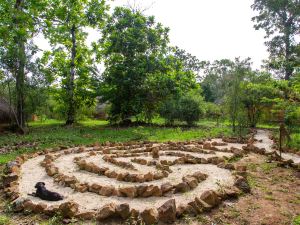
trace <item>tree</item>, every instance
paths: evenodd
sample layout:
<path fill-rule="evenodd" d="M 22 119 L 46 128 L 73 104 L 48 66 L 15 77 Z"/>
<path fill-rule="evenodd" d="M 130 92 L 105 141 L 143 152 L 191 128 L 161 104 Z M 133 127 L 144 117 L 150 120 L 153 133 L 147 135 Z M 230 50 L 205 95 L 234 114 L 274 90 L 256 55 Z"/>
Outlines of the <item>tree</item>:
<path fill-rule="evenodd" d="M 1 15 L 0 20 L 0 68 L 7 74 L 15 79 L 16 101 L 16 116 L 15 120 L 21 132 L 24 133 L 24 129 L 26 120 L 25 111 L 26 107 L 25 104 L 26 75 L 32 72 L 32 58 L 30 59 L 37 51 L 36 46 L 30 41 L 39 31 L 42 25 L 44 12 L 47 4 L 47 0 L 34 1 L 36 0 L 5 0 L 0 2 L 0 11 Z"/>
<path fill-rule="evenodd" d="M 94 100 L 91 88 L 91 74 L 97 74 L 96 59 L 93 54 L 93 48 L 87 46 L 86 42 L 87 34 L 84 30 L 88 27 L 95 28 L 102 28 L 106 13 L 108 8 L 104 0 L 70 0 L 64 1 L 56 0 L 52 0 L 47 9 L 47 25 L 43 35 L 49 40 L 52 47 L 52 52 L 46 52 L 44 59 L 44 63 L 49 69 L 44 71 L 49 74 L 52 74 L 61 80 L 61 85 L 60 100 L 65 102 L 66 107 L 65 111 L 66 115 L 66 125 L 72 125 L 75 121 L 76 113 L 76 109 L 83 104 L 90 104 Z"/>
<path fill-rule="evenodd" d="M 228 59 L 223 59 L 221 60 L 217 60 L 213 62 L 212 63 L 208 62 L 204 65 L 204 74 L 205 76 L 201 83 L 201 86 L 203 90 L 203 94 L 206 101 L 211 102 L 218 103 L 222 103 L 224 99 L 224 95 L 225 95 L 229 77 L 231 72 L 232 71 L 234 66 L 234 62 Z"/>
<path fill-rule="evenodd" d="M 236 132 L 236 127 L 238 123 L 244 122 L 242 117 L 241 116 L 243 112 L 242 97 L 242 92 L 241 85 L 243 81 L 247 75 L 250 71 L 250 59 L 248 58 L 244 60 L 240 60 L 239 58 L 236 58 L 234 64 L 233 69 L 229 72 L 229 76 L 227 78 L 227 82 L 226 93 L 225 97 L 229 115 L 231 123 L 232 123 L 232 128 L 233 132 Z"/>
<path fill-rule="evenodd" d="M 257 72 L 250 72 L 247 79 L 241 84 L 241 91 L 242 103 L 246 110 L 248 121 L 250 127 L 255 128 L 258 121 L 261 115 L 263 108 L 269 105 L 268 103 L 273 99 L 278 97 L 278 91 L 275 87 L 274 82 L 271 78 L 270 74 L 261 73 Z"/>
<path fill-rule="evenodd" d="M 297 43 L 294 37 L 299 34 L 300 24 L 300 4 L 299 0 L 255 0 L 252 6 L 252 10 L 258 11 L 258 15 L 252 18 L 256 22 L 255 29 L 264 29 L 266 32 L 266 38 L 270 38 L 272 39 L 266 42 L 270 56 L 269 66 L 273 69 L 278 70 L 280 74 L 284 74 L 284 79 L 289 80 L 293 74 L 295 67 L 297 63 L 297 57 L 299 60 L 299 50 L 297 53 Z"/>
<path fill-rule="evenodd" d="M 152 115 L 156 108 L 155 105 L 161 96 L 161 92 L 158 93 L 159 89 L 152 88 L 156 83 L 158 78 L 164 80 L 162 72 L 167 69 L 166 67 L 164 57 L 167 51 L 168 35 L 168 29 L 163 27 L 160 23 L 156 23 L 153 16 L 148 17 L 137 11 L 133 11 L 127 8 L 117 7 L 112 15 L 109 19 L 103 31 L 103 36 L 100 43 L 102 47 L 105 66 L 105 70 L 103 74 L 104 82 L 102 88 L 103 101 L 108 101 L 111 103 L 110 118 L 111 122 L 120 122 L 131 119 L 133 116 L 137 117 L 143 115 L 147 120 L 151 120 Z"/>

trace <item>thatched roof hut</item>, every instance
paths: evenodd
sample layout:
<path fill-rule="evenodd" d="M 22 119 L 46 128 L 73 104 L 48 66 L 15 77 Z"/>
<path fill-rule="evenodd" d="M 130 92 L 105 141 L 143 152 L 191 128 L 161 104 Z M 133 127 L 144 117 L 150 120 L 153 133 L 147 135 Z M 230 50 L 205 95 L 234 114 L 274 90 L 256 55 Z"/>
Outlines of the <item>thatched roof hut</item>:
<path fill-rule="evenodd" d="M 4 99 L 5 98 L 0 97 L 0 124 L 5 124 L 10 123 L 12 118 L 13 118 L 13 115 L 10 109 L 9 103 Z"/>

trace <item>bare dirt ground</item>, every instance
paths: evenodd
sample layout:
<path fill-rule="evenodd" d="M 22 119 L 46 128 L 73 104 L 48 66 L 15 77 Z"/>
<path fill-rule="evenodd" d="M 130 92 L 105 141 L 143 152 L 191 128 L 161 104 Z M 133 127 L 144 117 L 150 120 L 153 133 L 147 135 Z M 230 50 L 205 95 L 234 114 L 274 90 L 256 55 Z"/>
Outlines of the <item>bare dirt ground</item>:
<path fill-rule="evenodd" d="M 197 218 L 185 218 L 184 220 L 177 223 L 178 224 L 206 225 L 211 224 L 250 225 L 290 225 L 295 217 L 300 214 L 300 183 L 299 174 L 291 169 L 277 167 L 275 163 L 266 163 L 266 157 L 253 154 L 251 154 L 237 163 L 243 165 L 247 165 L 249 173 L 248 180 L 252 188 L 251 194 L 240 197 L 237 201 L 231 202 L 224 202 L 220 207 L 216 209 L 210 214 L 198 216 Z"/>

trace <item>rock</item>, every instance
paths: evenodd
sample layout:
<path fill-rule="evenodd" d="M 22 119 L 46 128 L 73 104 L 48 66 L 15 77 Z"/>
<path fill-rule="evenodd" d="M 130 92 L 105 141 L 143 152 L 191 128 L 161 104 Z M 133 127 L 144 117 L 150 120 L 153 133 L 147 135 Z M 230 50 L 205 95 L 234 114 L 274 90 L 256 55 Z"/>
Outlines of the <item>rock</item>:
<path fill-rule="evenodd" d="M 144 175 L 144 180 L 147 181 L 153 181 L 154 177 L 153 173 L 150 172 Z"/>
<path fill-rule="evenodd" d="M 197 197 L 196 197 L 194 202 L 196 203 L 198 208 L 200 208 L 204 211 L 207 212 L 211 210 L 212 208 L 212 206 L 205 202 L 201 199 Z"/>
<path fill-rule="evenodd" d="M 92 211 L 86 211 L 88 212 L 83 212 L 78 214 L 78 215 L 75 216 L 78 218 L 84 220 L 91 220 L 95 218 L 96 217 L 96 213 Z"/>
<path fill-rule="evenodd" d="M 168 192 L 172 190 L 174 188 L 173 185 L 169 182 L 165 183 L 161 185 L 161 190 L 163 194 Z"/>
<path fill-rule="evenodd" d="M 139 174 L 138 174 L 136 178 L 136 181 L 140 183 L 143 183 L 145 181 L 144 176 L 145 175 Z"/>
<path fill-rule="evenodd" d="M 167 201 L 164 204 L 158 208 L 159 218 L 160 221 L 166 223 L 171 224 L 169 223 L 174 223 L 176 219 L 176 204 L 175 199 L 171 199 Z"/>
<path fill-rule="evenodd" d="M 198 181 L 195 177 L 189 176 L 185 176 L 187 177 L 183 177 L 183 181 L 187 183 L 190 187 L 192 189 L 196 188 L 198 185 Z"/>
<path fill-rule="evenodd" d="M 24 210 L 28 211 L 33 212 L 36 206 L 33 202 L 29 200 L 30 201 L 25 201 L 23 205 L 24 209 Z"/>
<path fill-rule="evenodd" d="M 9 184 L 15 181 L 17 181 L 19 176 L 17 174 L 13 173 L 10 173 L 12 174 L 5 175 L 4 174 L 2 183 L 4 187 L 7 187 L 11 185 Z"/>
<path fill-rule="evenodd" d="M 59 210 L 60 212 L 63 217 L 71 218 L 73 217 L 78 213 L 79 209 L 79 205 L 76 203 L 72 201 L 63 203 L 59 206 Z"/>
<path fill-rule="evenodd" d="M 195 172 L 192 176 L 196 178 L 197 179 L 199 183 L 205 180 L 206 180 L 207 176 L 206 174 L 199 172 Z"/>
<path fill-rule="evenodd" d="M 137 196 L 142 196 L 147 189 L 149 187 L 146 185 L 141 185 L 137 187 Z"/>
<path fill-rule="evenodd" d="M 119 192 L 127 197 L 133 198 L 137 196 L 137 188 L 135 187 L 122 187 L 124 188 L 119 188 Z"/>
<path fill-rule="evenodd" d="M 123 204 L 121 204 L 116 207 L 116 212 L 121 218 L 125 220 L 125 219 L 129 218 L 130 214 L 130 209 L 129 204 L 125 203 Z"/>
<path fill-rule="evenodd" d="M 180 217 L 179 218 L 185 215 L 196 215 L 197 213 L 191 205 L 185 205 L 181 204 L 177 207 L 176 212 L 176 217 Z"/>
<path fill-rule="evenodd" d="M 228 163 L 226 164 L 225 164 L 224 168 L 230 170 L 234 170 L 235 168 L 233 164 Z"/>
<path fill-rule="evenodd" d="M 200 199 L 207 203 L 208 204 L 213 207 L 219 205 L 220 203 L 221 202 L 219 197 L 215 191 L 211 190 L 207 191 L 205 191 L 200 197 Z"/>
<path fill-rule="evenodd" d="M 42 203 L 40 203 L 36 205 L 33 211 L 36 213 L 42 213 L 46 211 L 47 207 L 47 205 Z"/>
<path fill-rule="evenodd" d="M 58 168 L 53 166 L 49 166 L 51 167 L 46 167 L 46 171 L 47 175 L 52 177 L 53 176 L 56 174 L 58 174 Z"/>
<path fill-rule="evenodd" d="M 158 222 L 158 213 L 157 209 L 153 208 L 149 209 L 146 209 L 141 213 L 141 217 L 145 223 L 146 225 L 150 225 L 155 224 Z"/>
<path fill-rule="evenodd" d="M 240 192 L 238 188 L 234 187 L 230 187 L 232 188 L 226 188 L 225 187 L 224 192 L 226 199 L 235 198 L 237 198 L 239 194 L 239 192 Z"/>
<path fill-rule="evenodd" d="M 162 196 L 162 192 L 160 188 L 159 187 L 154 185 L 151 185 L 147 187 L 145 191 L 142 195 L 142 197 L 148 197 L 155 196 L 157 197 Z"/>
<path fill-rule="evenodd" d="M 203 145 L 203 149 L 211 149 L 211 144 L 209 142 L 205 142 Z"/>
<path fill-rule="evenodd" d="M 251 191 L 250 185 L 249 185 L 247 180 L 243 177 L 238 177 L 235 182 L 234 185 L 245 193 L 250 193 Z"/>
<path fill-rule="evenodd" d="M 178 193 L 178 192 L 183 193 L 189 191 L 190 191 L 190 187 L 186 182 L 182 182 L 178 184 L 175 186 L 175 192 Z"/>
<path fill-rule="evenodd" d="M 116 211 L 116 205 L 113 203 L 109 203 L 111 204 L 107 204 L 101 208 L 100 208 L 96 218 L 98 221 L 106 219 L 115 215 Z"/>
<path fill-rule="evenodd" d="M 152 156 L 154 159 L 158 159 L 159 157 L 159 148 L 155 147 L 152 149 Z"/>
<path fill-rule="evenodd" d="M 103 186 L 99 192 L 100 195 L 107 196 L 107 197 L 112 196 L 113 193 L 115 189 L 113 186 Z"/>
<path fill-rule="evenodd" d="M 83 193 L 87 191 L 88 191 L 88 186 L 84 184 L 83 184 L 78 183 L 74 185 L 75 189 L 74 187 L 75 191 L 77 191 Z"/>
<path fill-rule="evenodd" d="M 23 198 L 19 198 L 17 199 L 12 203 L 14 211 L 15 212 L 21 212 L 24 208 L 24 204 L 26 201 L 30 201 L 30 200 Z"/>
<path fill-rule="evenodd" d="M 95 193 L 99 193 L 102 187 L 101 185 L 95 184 L 91 184 L 93 185 L 89 186 L 89 191 Z"/>
<path fill-rule="evenodd" d="M 43 212 L 47 215 L 49 216 L 53 216 L 58 213 L 59 207 L 57 206 L 50 206 Z"/>

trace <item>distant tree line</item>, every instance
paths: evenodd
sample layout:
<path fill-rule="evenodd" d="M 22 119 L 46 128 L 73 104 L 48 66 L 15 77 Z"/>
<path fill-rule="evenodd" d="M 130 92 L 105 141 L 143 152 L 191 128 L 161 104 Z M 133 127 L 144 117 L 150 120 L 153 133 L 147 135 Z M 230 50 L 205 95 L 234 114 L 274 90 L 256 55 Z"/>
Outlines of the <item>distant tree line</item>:
<path fill-rule="evenodd" d="M 155 17 L 145 15 L 144 11 L 133 7 L 116 7 L 110 15 L 109 6 L 105 0 L 38 0 L 2 0 L 0 4 L 0 94 L 9 103 L 13 122 L 21 133 L 26 133 L 26 123 L 32 114 L 38 114 L 41 118 L 46 117 L 64 119 L 69 126 L 85 116 L 90 117 L 96 103 L 100 101 L 108 104 L 109 121 L 113 123 L 126 124 L 136 121 L 149 123 L 157 116 L 163 117 L 168 125 L 183 121 L 191 127 L 203 116 L 217 120 L 229 119 L 235 132 L 245 127 L 255 127 L 258 122 L 266 117 L 282 120 L 285 124 L 293 125 L 299 118 L 299 84 L 300 46 L 295 37 L 299 33 L 300 9 L 298 0 L 255 0 L 251 8 L 258 13 L 253 19 L 256 29 L 264 29 L 266 33 L 266 42 L 270 56 L 265 62 L 263 71 L 251 70 L 251 59 L 219 60 L 212 62 L 201 61 L 179 47 L 171 46 L 169 42 L 169 29 L 155 21 Z M 50 43 L 51 51 L 41 51 L 33 40 L 41 34 Z M 87 45 L 87 29 L 92 29 L 101 35 L 97 41 Z M 101 62 L 104 66 L 104 71 L 99 70 Z"/>

